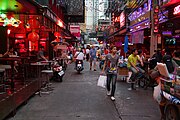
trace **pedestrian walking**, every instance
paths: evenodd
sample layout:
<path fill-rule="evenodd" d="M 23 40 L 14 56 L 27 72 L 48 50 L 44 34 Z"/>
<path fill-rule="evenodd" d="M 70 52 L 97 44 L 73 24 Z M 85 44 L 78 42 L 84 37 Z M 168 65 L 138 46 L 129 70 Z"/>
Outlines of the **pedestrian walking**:
<path fill-rule="evenodd" d="M 95 72 L 96 70 L 96 62 L 97 58 L 96 53 L 97 52 L 95 48 L 95 46 L 92 46 L 92 47 L 90 51 L 90 70 L 92 70 L 92 64 Z"/>
<path fill-rule="evenodd" d="M 100 61 L 101 54 L 101 50 L 98 46 L 97 51 L 97 56 L 96 54 L 97 58 L 97 61 Z"/>
<path fill-rule="evenodd" d="M 104 66 L 102 71 L 102 75 L 103 74 L 105 70 L 107 77 L 107 95 L 110 96 L 111 96 L 111 100 L 114 101 L 115 99 L 114 95 L 115 93 L 116 85 L 117 77 L 117 73 L 118 67 L 117 69 L 119 57 L 117 54 L 117 48 L 115 46 L 111 46 L 113 47 L 110 47 L 110 53 L 106 55 Z M 111 81 L 112 83 L 112 89 L 110 89 Z"/>
<path fill-rule="evenodd" d="M 90 50 L 89 46 L 87 46 L 86 51 L 86 61 L 89 61 L 89 56 Z"/>

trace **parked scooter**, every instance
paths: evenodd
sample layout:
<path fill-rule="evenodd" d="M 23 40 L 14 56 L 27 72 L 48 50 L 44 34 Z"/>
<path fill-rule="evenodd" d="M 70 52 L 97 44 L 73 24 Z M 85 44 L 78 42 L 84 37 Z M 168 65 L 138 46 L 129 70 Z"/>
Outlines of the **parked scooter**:
<path fill-rule="evenodd" d="M 83 60 L 76 60 L 75 68 L 79 74 L 84 68 L 83 67 Z"/>
<path fill-rule="evenodd" d="M 62 82 L 64 74 L 65 74 L 65 68 L 63 66 L 63 61 L 59 59 L 55 58 L 53 63 L 52 66 L 53 71 L 53 75 L 51 79 L 52 80 L 59 82 Z"/>

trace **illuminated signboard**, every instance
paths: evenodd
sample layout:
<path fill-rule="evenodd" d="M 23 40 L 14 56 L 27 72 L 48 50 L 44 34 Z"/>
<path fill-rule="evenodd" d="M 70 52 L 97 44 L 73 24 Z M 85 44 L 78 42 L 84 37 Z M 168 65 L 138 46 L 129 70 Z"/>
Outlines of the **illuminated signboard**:
<path fill-rule="evenodd" d="M 168 10 L 166 11 L 160 12 L 158 16 L 159 18 L 159 23 L 162 23 L 167 21 L 168 19 Z"/>
<path fill-rule="evenodd" d="M 151 10 L 151 0 L 147 0 L 149 1 L 145 3 L 135 11 L 131 14 L 128 16 L 128 19 L 131 21 L 133 21 L 137 19 L 147 13 Z"/>
<path fill-rule="evenodd" d="M 120 15 L 120 27 L 121 29 L 124 25 L 125 27 L 125 13 L 123 11 Z"/>
<path fill-rule="evenodd" d="M 66 27 L 62 20 L 58 17 L 54 15 L 51 11 L 47 9 L 45 14 L 55 22 L 57 23 L 57 25 L 65 29 Z"/>
<path fill-rule="evenodd" d="M 180 13 L 180 5 L 179 5 L 175 7 L 174 10 L 173 14 L 176 15 Z"/>
<path fill-rule="evenodd" d="M 75 36 L 79 41 L 80 39 L 80 26 L 78 25 L 70 25 L 70 30 L 71 34 Z"/>

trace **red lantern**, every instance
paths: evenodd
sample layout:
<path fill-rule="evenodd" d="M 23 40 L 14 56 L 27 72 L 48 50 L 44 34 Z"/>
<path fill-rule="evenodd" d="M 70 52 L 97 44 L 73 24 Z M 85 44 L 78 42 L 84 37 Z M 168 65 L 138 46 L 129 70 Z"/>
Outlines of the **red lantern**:
<path fill-rule="evenodd" d="M 28 38 L 31 42 L 35 42 L 39 40 L 39 35 L 35 32 L 30 33 L 28 34 Z"/>
<path fill-rule="evenodd" d="M 38 20 L 37 19 L 33 19 L 33 18 L 29 20 L 28 23 L 29 24 L 31 29 L 39 29 L 40 28 L 40 24 Z"/>
<path fill-rule="evenodd" d="M 59 32 L 55 32 L 54 35 L 56 37 L 60 37 L 60 33 Z"/>

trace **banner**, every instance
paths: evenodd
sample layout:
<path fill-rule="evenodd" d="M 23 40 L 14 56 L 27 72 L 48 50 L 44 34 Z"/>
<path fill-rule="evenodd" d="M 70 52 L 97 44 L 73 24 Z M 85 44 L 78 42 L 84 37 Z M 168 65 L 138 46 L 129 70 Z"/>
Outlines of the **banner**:
<path fill-rule="evenodd" d="M 71 34 L 75 36 L 79 41 L 80 39 L 80 26 L 78 25 L 70 25 L 70 30 Z"/>
<path fill-rule="evenodd" d="M 141 31 L 140 31 L 132 33 L 132 43 L 136 43 L 134 44 L 139 43 L 143 44 L 144 42 L 144 30 L 143 30 Z"/>

